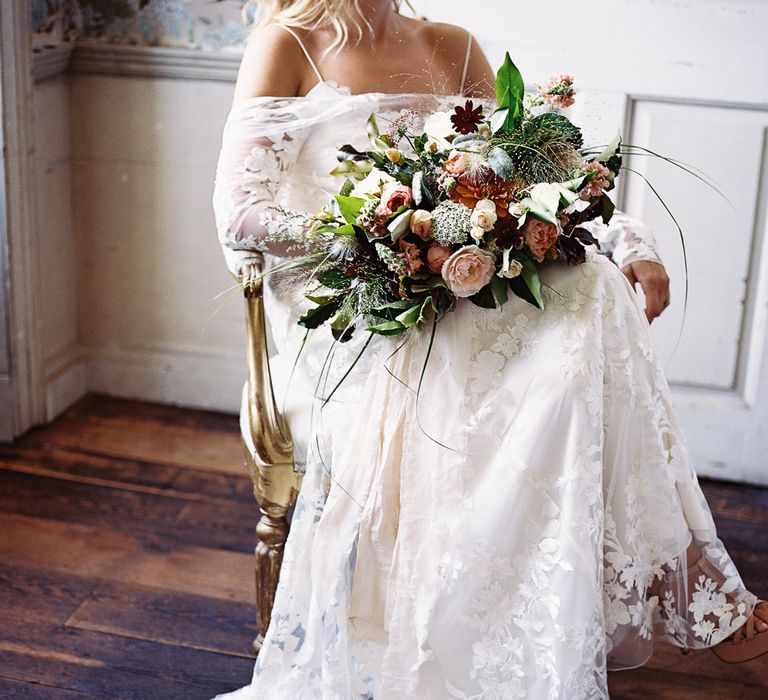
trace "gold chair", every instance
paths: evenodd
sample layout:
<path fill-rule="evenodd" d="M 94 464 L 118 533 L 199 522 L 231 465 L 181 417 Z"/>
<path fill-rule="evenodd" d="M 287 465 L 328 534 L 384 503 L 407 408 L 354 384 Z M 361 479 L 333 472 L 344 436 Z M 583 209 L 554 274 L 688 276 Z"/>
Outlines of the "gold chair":
<path fill-rule="evenodd" d="M 268 357 L 262 280 L 257 277 L 263 269 L 264 262 L 262 254 L 254 253 L 254 259 L 245 263 L 240 280 L 244 289 L 247 343 L 247 381 L 240 420 L 245 464 L 254 483 L 254 495 L 261 513 L 256 529 L 257 538 L 255 572 L 257 622 L 259 633 L 253 644 L 256 651 L 260 649 L 269 624 L 281 564 L 289 528 L 287 514 L 296 501 L 303 474 L 296 471 L 293 456 L 293 442 L 290 429 L 287 422 L 276 406 Z"/>

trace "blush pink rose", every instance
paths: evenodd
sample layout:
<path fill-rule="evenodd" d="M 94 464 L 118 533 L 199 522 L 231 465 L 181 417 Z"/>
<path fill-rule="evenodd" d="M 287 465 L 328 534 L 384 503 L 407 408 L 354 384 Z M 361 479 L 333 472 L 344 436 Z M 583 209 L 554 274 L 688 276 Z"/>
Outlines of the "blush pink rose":
<path fill-rule="evenodd" d="M 443 246 L 435 242 L 426 250 L 426 261 L 428 269 L 435 274 L 440 274 L 444 263 L 451 255 L 453 251 L 450 247 Z"/>
<path fill-rule="evenodd" d="M 556 241 L 559 235 L 559 230 L 556 225 L 530 217 L 524 226 L 523 233 L 525 242 L 536 260 L 542 262 L 547 252 Z"/>
<path fill-rule="evenodd" d="M 444 263 L 441 270 L 442 276 L 449 290 L 453 292 L 457 297 L 468 297 L 480 291 L 484 286 L 490 282 L 495 271 L 495 256 L 491 253 L 480 248 L 476 245 L 467 245 L 454 252 Z"/>
<path fill-rule="evenodd" d="M 411 188 L 405 185 L 399 183 L 397 184 L 389 185 L 385 187 L 382 193 L 381 200 L 375 210 L 375 214 L 380 217 L 392 216 L 401 206 L 409 206 L 413 200 L 412 192 Z"/>

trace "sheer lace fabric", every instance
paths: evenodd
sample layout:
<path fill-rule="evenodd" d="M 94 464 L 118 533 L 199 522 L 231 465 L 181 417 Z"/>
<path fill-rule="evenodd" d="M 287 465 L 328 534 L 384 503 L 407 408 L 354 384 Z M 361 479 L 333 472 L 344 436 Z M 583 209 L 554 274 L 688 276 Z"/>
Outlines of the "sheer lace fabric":
<path fill-rule="evenodd" d="M 625 277 L 607 257 L 591 252 L 584 266 L 548 265 L 543 271 L 545 308 L 542 312 L 513 296 L 501 309 L 489 310 L 462 303 L 439 324 L 416 401 L 430 334 L 421 330 L 400 338 L 374 337 L 354 369 L 322 411 L 312 394 L 327 395 L 361 350 L 365 334 L 332 348 L 330 334 L 322 330 L 311 333 L 288 389 L 286 380 L 304 333 L 294 322 L 305 304 L 298 291 L 267 285 L 268 317 L 279 354 L 273 358 L 277 395 L 287 397 L 287 412 L 306 472 L 291 526 L 271 621 L 249 685 L 218 700 L 323 698 L 328 700 L 563 699 L 608 698 L 606 671 L 645 663 L 657 638 L 694 649 L 713 645 L 743 623 L 755 604 L 720 540 L 693 470 L 642 308 Z M 286 147 L 282 143 L 287 119 L 267 137 L 276 147 L 275 193 L 253 195 L 223 171 L 217 184 L 221 241 L 240 247 L 261 229 L 248 225 L 247 201 L 266 202 L 273 196 L 289 206 L 313 210 L 336 185 L 326 174 L 339 139 L 365 146 L 364 121 L 370 112 L 395 115 L 405 106 L 421 112 L 439 107 L 442 98 L 426 96 L 345 95 L 323 83 L 310 98 L 254 101 L 253 140 L 241 145 L 242 156 L 264 146 L 262 120 L 272 121 L 283 108 L 307 128 Z"/>

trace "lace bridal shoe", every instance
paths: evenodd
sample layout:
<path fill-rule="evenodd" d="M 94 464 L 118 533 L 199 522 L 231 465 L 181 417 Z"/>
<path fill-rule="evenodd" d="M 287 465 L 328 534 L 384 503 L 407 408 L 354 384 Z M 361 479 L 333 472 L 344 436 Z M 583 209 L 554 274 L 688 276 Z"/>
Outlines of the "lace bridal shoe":
<path fill-rule="evenodd" d="M 744 625 L 738 629 L 727 639 L 711 648 L 714 654 L 724 662 L 733 663 L 740 663 L 752 660 L 768 652 L 768 603 L 764 600 L 758 600 L 753 613 Z"/>

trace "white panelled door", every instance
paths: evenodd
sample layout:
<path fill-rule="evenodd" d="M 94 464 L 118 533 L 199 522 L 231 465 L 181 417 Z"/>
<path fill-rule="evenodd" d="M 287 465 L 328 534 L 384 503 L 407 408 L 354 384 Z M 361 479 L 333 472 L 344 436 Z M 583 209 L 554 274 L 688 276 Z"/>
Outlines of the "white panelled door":
<path fill-rule="evenodd" d="M 693 177 L 657 159 L 644 157 L 628 158 L 628 165 L 647 177 L 667 203 L 683 228 L 689 268 L 689 303 L 683 320 L 684 270 L 682 248 L 673 225 L 662 204 L 640 177 L 629 175 L 624 182 L 624 206 L 659 233 L 662 256 L 671 273 L 673 305 L 652 327 L 674 389 L 678 408 L 701 474 L 768 484 L 768 323 L 768 245 L 766 241 L 766 203 L 768 199 L 768 111 L 731 105 L 680 103 L 639 98 L 631 102 L 629 139 L 701 169 L 716 180 L 727 200 Z"/>
<path fill-rule="evenodd" d="M 579 110 L 572 115 L 585 129 L 590 143 L 609 140 L 620 126 L 625 139 L 694 165 L 719 182 L 728 203 L 689 175 L 649 157 L 630 158 L 626 164 L 647 176 L 665 199 L 685 231 L 690 269 L 690 301 L 679 345 L 675 353 L 682 315 L 684 273 L 678 235 L 666 212 L 642 180 L 625 173 L 617 202 L 631 215 L 642 219 L 656 233 L 672 282 L 672 305 L 652 327 L 676 397 L 676 403 L 699 474 L 768 485 L 768 147 L 768 41 L 768 3 L 764 0 L 637 0 L 608 3 L 584 0 L 576 8 L 570 0 L 529 3 L 487 0 L 470 13 L 461 0 L 416 0 L 417 9 L 431 19 L 463 25 L 471 30 L 495 68 L 508 50 L 530 86 L 558 72 L 575 75 Z"/>

